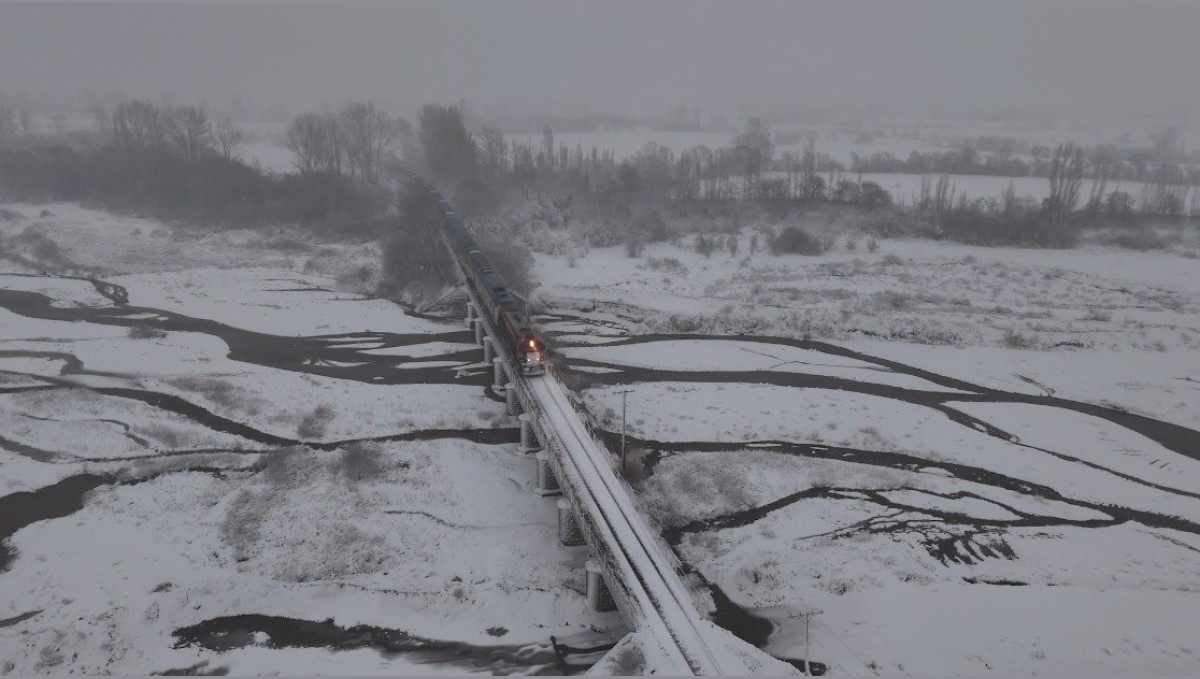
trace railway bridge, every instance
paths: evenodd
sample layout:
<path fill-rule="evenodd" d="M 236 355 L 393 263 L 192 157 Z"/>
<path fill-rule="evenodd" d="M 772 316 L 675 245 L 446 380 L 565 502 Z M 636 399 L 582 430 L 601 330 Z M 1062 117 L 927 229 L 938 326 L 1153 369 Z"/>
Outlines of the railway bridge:
<path fill-rule="evenodd" d="M 793 674 L 796 668 L 769 656 L 706 619 L 698 610 L 673 552 L 638 512 L 626 483 L 614 470 L 615 458 L 592 433 L 578 403 L 560 382 L 549 365 L 541 375 L 525 375 L 482 301 L 483 290 L 474 290 L 465 271 L 459 271 L 469 298 L 466 325 L 474 330 L 477 344 L 483 347 L 485 361 L 493 365 L 493 389 L 505 395 L 510 414 L 519 416 L 522 448 L 537 457 L 537 493 L 557 500 L 560 542 L 567 547 L 586 546 L 591 555 L 586 564 L 587 598 L 596 610 L 618 610 L 632 631 L 609 655 L 636 646 L 645 662 L 645 671 L 670 675 L 702 675 Z"/>

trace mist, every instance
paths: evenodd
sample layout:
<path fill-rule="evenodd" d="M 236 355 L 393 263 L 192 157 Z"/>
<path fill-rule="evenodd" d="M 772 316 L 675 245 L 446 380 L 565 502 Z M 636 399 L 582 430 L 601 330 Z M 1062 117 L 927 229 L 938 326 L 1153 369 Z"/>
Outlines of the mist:
<path fill-rule="evenodd" d="M 461 101 L 525 111 L 601 110 L 636 115 L 661 112 L 680 103 L 736 115 L 782 109 L 860 108 L 874 110 L 958 111 L 1003 108 L 1072 113 L 1193 112 L 1200 108 L 1200 90 L 1190 85 L 1200 58 L 1200 8 L 1193 3 L 896 3 L 557 2 L 524 0 L 500 3 L 321 4 L 300 6 L 187 4 L 0 5 L 0 93 L 21 100 L 69 104 L 110 94 L 225 106 L 236 96 L 293 110 L 367 97 L 411 109 L 426 101 Z"/>

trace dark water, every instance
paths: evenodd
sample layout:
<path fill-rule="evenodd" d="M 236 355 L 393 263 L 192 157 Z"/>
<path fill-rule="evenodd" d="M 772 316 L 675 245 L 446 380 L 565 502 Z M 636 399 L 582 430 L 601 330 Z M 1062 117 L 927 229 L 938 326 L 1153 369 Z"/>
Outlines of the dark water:
<path fill-rule="evenodd" d="M 19 492 L 0 497 L 0 572 L 6 571 L 15 557 L 15 550 L 8 542 L 8 538 L 23 528 L 35 522 L 67 516 L 81 509 L 89 492 L 102 485 L 113 482 L 111 477 L 91 474 L 80 474 L 36 490 Z"/>
<path fill-rule="evenodd" d="M 583 649 L 549 643 L 518 645 L 477 645 L 456 641 L 437 640 L 419 636 L 400 630 L 369 625 L 339 626 L 331 619 L 317 621 L 258 614 L 246 614 L 215 618 L 174 631 L 178 640 L 176 647 L 196 645 L 217 652 L 253 645 L 256 633 L 267 634 L 266 648 L 324 648 L 332 650 L 373 649 L 385 657 L 403 657 L 406 661 L 426 665 L 447 665 L 465 673 L 574 675 L 586 671 L 597 658 L 591 657 L 612 645 Z M 570 656 L 587 656 L 590 662 L 575 662 Z"/>
<path fill-rule="evenodd" d="M 762 452 L 848 462 L 881 468 L 933 473 L 1096 512 L 1097 519 L 1075 520 L 1024 511 L 969 491 L 941 493 L 918 491 L 947 500 L 969 499 L 993 504 L 1016 516 L 1007 520 L 981 519 L 964 513 L 933 508 L 938 504 L 908 505 L 888 495 L 893 488 L 863 488 L 807 487 L 756 507 L 664 529 L 666 540 L 675 549 L 686 534 L 751 525 L 772 513 L 809 499 L 846 499 L 878 505 L 878 518 L 845 527 L 829 537 L 836 540 L 862 532 L 912 535 L 942 565 L 978 563 L 988 559 L 1016 559 L 1020 557 L 1006 539 L 1007 529 L 1067 526 L 1098 529 L 1128 522 L 1200 535 L 1200 524 L 1169 514 L 1070 498 L 1046 485 L 973 466 L 890 451 L 875 451 L 775 440 L 744 442 L 701 441 L 661 442 L 628 438 L 627 445 L 639 452 L 635 485 L 654 475 L 657 466 L 667 457 L 695 452 L 723 452 L 733 455 Z M 954 403 L 1021 403 L 1092 415 L 1144 436 L 1185 457 L 1200 460 L 1200 431 L 1110 407 L 1058 398 L 1048 389 L 1044 395 L 1030 395 L 989 388 L 821 342 L 764 337 L 673 335 L 641 335 L 603 344 L 609 347 L 673 340 L 712 340 L 750 342 L 806 349 L 869 363 L 882 372 L 910 375 L 932 383 L 929 391 L 830 376 L 764 371 L 721 370 L 681 371 L 634 367 L 592 360 L 560 358 L 558 367 L 573 389 L 667 381 L 678 382 L 767 384 L 799 389 L 840 390 L 887 398 L 936 410 L 956 424 L 1073 463 L 1100 470 L 1136 484 L 1179 497 L 1200 498 L 1195 490 L 1168 487 L 1059 452 L 1026 444 L 1015 435 L 953 407 Z M 712 620 L 754 646 L 765 647 L 776 626 L 772 621 L 734 604 L 716 585 L 708 585 L 717 608 Z M 1019 586 L 1027 583 L 1007 580 L 965 579 L 981 586 Z M 620 432 L 599 432 L 611 450 L 619 447 Z M 573 367 L 603 368 L 613 372 L 572 371 Z M 813 662 L 812 673 L 823 674 L 828 667 Z M 802 659 L 780 658 L 802 670 Z"/>
<path fill-rule="evenodd" d="M 711 618 L 714 623 L 729 631 L 742 640 L 758 648 L 765 647 L 775 629 L 775 624 L 766 618 L 758 616 L 731 601 L 719 587 L 709 584 L 709 590 L 715 605 L 715 610 Z M 819 676 L 825 674 L 828 668 L 824 663 L 810 661 L 810 674 Z M 804 671 L 804 658 L 778 657 L 777 659 L 788 663 Z"/>
<path fill-rule="evenodd" d="M 127 304 L 128 297 L 120 286 L 88 278 L 97 289 L 109 290 L 116 307 L 56 307 L 53 299 L 41 293 L 0 289 L 0 307 L 29 318 L 129 327 L 144 326 L 163 331 L 197 332 L 220 338 L 229 346 L 229 359 L 283 370 L 386 385 L 423 384 L 477 384 L 482 387 L 489 383 L 490 370 L 469 367 L 479 361 L 479 352 L 472 347 L 446 354 L 416 357 L 377 355 L 366 351 L 420 345 L 432 342 L 467 344 L 473 342 L 473 333 L 463 329 L 436 333 L 411 333 L 361 332 L 301 337 L 279 336 L 245 330 L 207 319 L 199 319 L 172 312 Z M 53 356 L 64 361 L 63 374 L 84 373 L 83 364 L 70 354 L 60 353 Z M 421 365 L 452 361 L 454 366 Z M 367 350 L 353 345 L 370 344 Z"/>
<path fill-rule="evenodd" d="M 937 410 L 955 422 L 1010 441 L 1017 441 L 1017 437 L 952 408 L 949 404 L 954 402 L 1031 404 L 1076 412 L 1103 419 L 1157 442 L 1174 453 L 1200 461 L 1200 431 L 1115 408 L 1050 396 L 1025 394 L 994 389 L 823 342 L 774 337 L 649 334 L 606 343 L 605 348 L 675 340 L 706 341 L 734 341 L 805 349 L 873 364 L 884 371 L 912 376 L 955 391 L 921 390 L 831 376 L 784 372 L 727 370 L 681 371 L 634 367 L 583 359 L 569 359 L 563 366 L 569 371 L 571 366 L 605 368 L 615 372 L 596 373 L 574 372 L 571 377 L 578 388 L 659 381 L 764 384 L 797 388 L 840 390 L 888 398 Z"/>

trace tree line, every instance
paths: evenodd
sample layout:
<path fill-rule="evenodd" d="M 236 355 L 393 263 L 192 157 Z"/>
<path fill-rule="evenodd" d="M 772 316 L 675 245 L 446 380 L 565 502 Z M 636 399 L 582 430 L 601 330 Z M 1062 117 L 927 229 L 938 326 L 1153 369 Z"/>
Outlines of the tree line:
<path fill-rule="evenodd" d="M 7 200 L 71 200 L 126 213 L 209 224 L 244 227 L 280 223 L 295 223 L 354 231 L 375 228 L 389 202 L 379 189 L 343 176 L 311 174 L 275 175 L 248 165 L 238 157 L 246 136 L 227 118 L 214 123 L 203 108 L 194 106 L 162 107 L 143 99 L 121 101 L 111 112 L 93 111 L 93 129 L 40 134 L 0 122 L 0 189 Z M 355 169 L 367 166 L 356 160 Z"/>

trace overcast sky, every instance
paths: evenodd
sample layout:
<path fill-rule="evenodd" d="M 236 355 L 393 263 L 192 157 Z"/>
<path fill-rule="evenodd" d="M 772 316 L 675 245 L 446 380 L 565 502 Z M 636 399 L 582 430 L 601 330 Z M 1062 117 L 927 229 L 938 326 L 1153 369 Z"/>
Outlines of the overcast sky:
<path fill-rule="evenodd" d="M 735 112 L 780 105 L 959 108 L 1034 107 L 1050 110 L 1162 110 L 1187 114 L 1200 113 L 1200 2 L 1065 3 L 917 2 L 647 2 L 506 0 L 498 2 L 282 5 L 278 4 L 0 5 L 0 93 L 74 95 L 84 92 L 109 92 L 225 104 L 237 92 L 261 105 L 278 101 L 295 109 L 358 97 L 408 104 L 463 99 L 530 110 L 576 105 L 617 112 L 661 112 L 677 102 Z"/>

